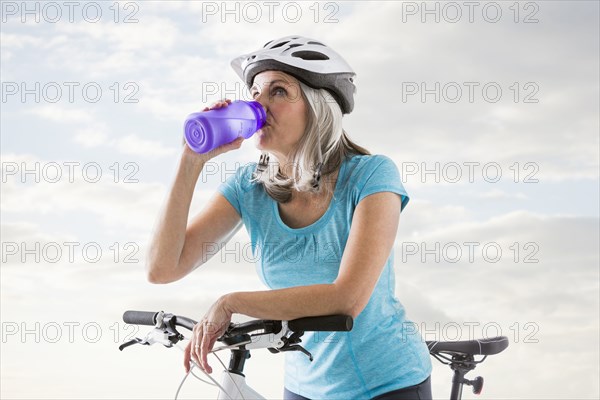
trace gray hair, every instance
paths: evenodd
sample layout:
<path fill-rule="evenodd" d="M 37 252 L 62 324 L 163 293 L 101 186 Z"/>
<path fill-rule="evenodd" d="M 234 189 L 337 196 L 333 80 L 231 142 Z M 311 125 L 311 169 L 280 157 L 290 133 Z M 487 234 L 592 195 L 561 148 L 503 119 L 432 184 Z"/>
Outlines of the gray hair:
<path fill-rule="evenodd" d="M 292 190 L 315 193 L 321 193 L 325 190 L 332 192 L 330 185 L 321 185 L 321 177 L 326 178 L 336 171 L 340 166 L 344 158 L 350 154 L 359 154 L 370 155 L 369 151 L 351 141 L 342 127 L 342 110 L 331 94 L 326 89 L 314 89 L 299 81 L 303 100 L 307 105 L 307 125 L 304 133 L 296 147 L 288 156 L 292 173 L 290 177 L 283 175 L 281 166 L 275 156 L 267 152 L 263 152 L 251 181 L 261 183 L 269 196 L 280 203 L 285 203 L 291 200 Z"/>

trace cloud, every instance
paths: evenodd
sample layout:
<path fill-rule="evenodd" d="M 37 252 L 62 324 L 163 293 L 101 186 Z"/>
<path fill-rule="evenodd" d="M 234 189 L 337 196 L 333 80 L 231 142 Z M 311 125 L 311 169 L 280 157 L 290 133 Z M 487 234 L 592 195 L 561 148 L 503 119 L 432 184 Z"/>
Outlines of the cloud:
<path fill-rule="evenodd" d="M 512 199 L 521 200 L 529 198 L 524 194 L 520 192 L 515 193 L 511 193 L 498 189 L 493 189 L 482 193 L 476 194 L 476 196 L 484 199 L 501 200 L 505 200 Z"/>
<path fill-rule="evenodd" d="M 80 165 L 81 170 L 69 170 L 61 160 L 53 160 L 52 173 L 45 174 L 42 170 L 49 163 L 36 157 L 24 155 L 2 154 L 3 168 L 18 166 L 16 171 L 3 170 L 3 195 L 1 199 L 3 214 L 20 213 L 31 215 L 66 215 L 82 211 L 99 217 L 103 224 L 124 229 L 145 230 L 150 228 L 148 215 L 153 215 L 164 194 L 165 186 L 157 183 L 125 182 L 124 178 L 116 183 L 110 171 L 93 168 L 93 172 L 85 173 Z M 33 170 L 35 164 L 40 172 L 37 177 L 22 175 L 20 169 L 24 162 L 26 168 Z"/>
<path fill-rule="evenodd" d="M 74 141 L 80 144 L 84 147 L 89 148 L 97 147 L 106 144 L 108 140 L 108 136 L 103 132 L 97 129 L 89 128 L 85 128 L 79 130 L 74 137 Z"/>
<path fill-rule="evenodd" d="M 56 122 L 67 123 L 79 123 L 81 124 L 86 123 L 95 119 L 94 115 L 92 112 L 79 108 L 79 109 L 71 107 L 68 108 L 57 104 L 49 104 L 47 105 L 42 105 L 26 110 L 26 113 L 35 115 L 41 118 Z"/>
<path fill-rule="evenodd" d="M 70 124 L 76 124 L 84 127 L 77 128 L 73 137 L 73 141 L 81 145 L 85 148 L 93 148 L 104 147 L 116 150 L 119 154 L 132 155 L 153 158 L 172 156 L 178 151 L 176 148 L 166 146 L 160 141 L 147 139 L 136 134 L 128 134 L 117 138 L 109 136 L 109 128 L 106 123 L 99 121 L 95 114 L 89 111 L 81 109 L 73 109 L 57 104 L 37 107 L 27 110 L 26 113 L 37 115 L 41 118 L 61 123 Z"/>
<path fill-rule="evenodd" d="M 58 24 L 56 27 L 58 33 L 72 37 L 76 37 L 80 41 L 90 40 L 95 42 L 100 41 L 104 41 L 111 46 L 115 46 L 117 50 L 145 51 L 155 52 L 171 48 L 175 43 L 178 37 L 179 33 L 177 26 L 172 20 L 154 15 L 141 15 L 136 18 L 140 22 L 126 23 L 115 23 L 112 21 L 104 21 L 86 24 L 82 23 L 78 24 Z"/>
<path fill-rule="evenodd" d="M 161 142 L 144 139 L 136 135 L 131 134 L 116 140 L 115 148 L 121 153 L 124 154 L 138 155 L 152 157 L 158 157 L 171 156 L 177 153 L 177 149 L 170 147 L 165 147 Z"/>
<path fill-rule="evenodd" d="M 19 49 L 28 46 L 38 46 L 43 44 L 44 40 L 38 36 L 22 34 L 17 34 L 2 32 L 0 35 L 0 39 L 3 45 L 3 50 L 8 48 L 15 49 Z"/>
<path fill-rule="evenodd" d="M 474 217 L 467 207 L 448 204 L 437 204 L 427 200 L 411 199 L 409 202 L 410 212 L 407 213 L 403 212 L 400 218 L 399 232 L 401 232 L 402 237 L 413 238 L 444 227 L 451 226 L 462 221 L 472 221 Z"/>
<path fill-rule="evenodd" d="M 544 166 L 539 175 L 545 179 L 559 180 L 598 177 L 598 76 L 588 66 L 597 65 L 591 21 L 587 18 L 587 28 L 571 30 L 556 5 L 544 4 L 546 22 L 536 25 L 534 30 L 526 31 L 523 25 L 503 23 L 490 30 L 488 24 L 450 23 L 397 23 L 402 7 L 401 3 L 385 3 L 380 7 L 370 7 L 358 2 L 348 23 L 354 26 L 371 26 L 370 35 L 332 41 L 357 72 L 356 110 L 348 119 L 350 134 L 362 143 L 368 134 L 371 148 L 381 152 L 398 151 L 407 160 L 495 161 L 510 165 L 516 161 L 533 161 Z M 425 83 L 430 90 L 436 82 L 455 82 L 461 85 L 469 81 L 478 82 L 480 90 L 486 82 L 497 82 L 505 90 L 501 102 L 485 102 L 481 95 L 472 103 L 464 100 L 467 87 L 463 86 L 463 101 L 454 104 L 446 101 L 434 102 L 432 94 L 424 104 L 418 95 L 403 103 L 402 98 L 403 83 Z M 524 90 L 524 84 L 532 80 L 539 88 L 536 97 L 540 103 L 524 103 L 524 93 L 533 93 L 532 89 Z M 563 68 L 548 68 L 554 63 L 547 58 L 550 54 L 561 59 L 565 69 L 581 71 L 566 77 Z M 512 100 L 515 81 L 519 82 L 521 91 L 518 103 Z M 583 17 L 584 7 L 570 10 L 569 18 Z M 576 58 L 570 42 L 578 42 Z M 524 35 L 531 39 L 526 42 L 516 39 Z M 587 42 L 580 37 L 590 38 L 593 42 Z"/>
<path fill-rule="evenodd" d="M 561 304 L 582 319 L 582 312 L 590 312 L 596 307 L 594 299 L 598 284 L 598 273 L 597 266 L 600 259 L 597 246 L 599 237 L 597 217 L 575 217 L 539 215 L 531 212 L 519 211 L 505 214 L 480 222 L 456 222 L 422 234 L 401 238 L 396 245 L 396 259 L 403 270 L 416 280 L 416 284 L 440 285 L 435 292 L 435 304 L 456 316 L 475 317 L 471 310 L 480 310 L 488 306 L 498 312 L 498 317 L 510 315 L 514 306 L 520 302 L 528 305 L 526 313 L 529 318 L 544 320 L 548 316 L 547 307 L 551 304 L 559 305 L 563 295 L 572 300 Z M 456 306 L 445 302 L 460 293 L 461 301 L 457 298 Z M 570 282 L 566 285 L 560 286 L 559 282 Z M 468 299 L 477 299 L 477 304 L 473 303 Z"/>
<path fill-rule="evenodd" d="M 18 222 L 9 222 L 1 224 L 1 229 L 2 237 L 4 242 L 48 242 L 55 238 L 56 238 L 56 233 L 50 233 L 41 231 L 40 226 L 34 223 L 22 221 Z M 62 240 L 74 240 L 73 236 L 63 235 Z"/>

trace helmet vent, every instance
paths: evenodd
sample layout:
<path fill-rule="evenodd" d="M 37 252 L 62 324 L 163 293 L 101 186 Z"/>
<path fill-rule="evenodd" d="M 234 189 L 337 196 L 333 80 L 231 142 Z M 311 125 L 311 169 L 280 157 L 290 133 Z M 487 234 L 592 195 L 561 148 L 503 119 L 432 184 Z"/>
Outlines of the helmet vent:
<path fill-rule="evenodd" d="M 289 43 L 289 41 L 285 41 L 280 43 L 279 43 L 271 47 L 271 49 L 277 48 L 282 46 L 288 43 Z"/>
<path fill-rule="evenodd" d="M 314 51 L 302 50 L 304 51 L 297 51 L 293 53 L 292 52 L 292 57 L 295 57 L 300 58 L 306 60 L 329 60 L 328 56 L 322 53 Z"/>
<path fill-rule="evenodd" d="M 289 45 L 288 49 L 300 46 L 302 46 L 302 44 L 301 44 L 295 43 L 297 44 L 293 44 Z"/>
<path fill-rule="evenodd" d="M 314 41 L 310 41 L 306 43 L 308 44 L 312 44 L 316 45 L 325 46 L 325 45 L 319 42 Z"/>

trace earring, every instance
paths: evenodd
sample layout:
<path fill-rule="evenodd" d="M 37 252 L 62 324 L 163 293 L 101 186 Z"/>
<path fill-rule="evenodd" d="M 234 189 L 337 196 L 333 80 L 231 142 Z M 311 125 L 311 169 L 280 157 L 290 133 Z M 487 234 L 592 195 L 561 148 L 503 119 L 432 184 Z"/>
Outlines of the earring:
<path fill-rule="evenodd" d="M 313 175 L 312 183 L 312 187 L 315 189 L 318 189 L 320 185 L 321 174 L 322 170 L 323 163 L 321 162 L 319 162 Z"/>
<path fill-rule="evenodd" d="M 268 153 L 262 153 L 259 159 L 259 161 L 253 174 L 253 179 L 258 179 L 266 169 L 268 165 L 269 160 L 269 156 Z"/>

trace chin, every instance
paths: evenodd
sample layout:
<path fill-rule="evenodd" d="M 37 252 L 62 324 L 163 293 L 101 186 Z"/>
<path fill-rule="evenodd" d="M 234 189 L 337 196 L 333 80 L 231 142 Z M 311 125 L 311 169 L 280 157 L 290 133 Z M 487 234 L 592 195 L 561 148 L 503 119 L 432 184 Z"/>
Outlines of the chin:
<path fill-rule="evenodd" d="M 263 151 L 269 151 L 269 148 L 268 141 L 265 137 L 260 131 L 256 135 L 256 139 L 255 144 L 256 142 L 256 148 Z"/>

